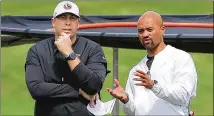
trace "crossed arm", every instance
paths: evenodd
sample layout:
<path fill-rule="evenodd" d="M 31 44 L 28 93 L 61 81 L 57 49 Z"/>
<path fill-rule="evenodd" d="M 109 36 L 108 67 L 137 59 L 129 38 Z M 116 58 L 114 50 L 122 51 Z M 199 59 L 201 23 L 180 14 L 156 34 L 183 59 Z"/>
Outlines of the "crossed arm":
<path fill-rule="evenodd" d="M 28 53 L 26 62 L 25 67 L 25 74 L 27 86 L 29 90 L 32 97 L 36 100 L 46 98 L 66 97 L 73 98 L 77 98 L 79 94 L 79 89 L 74 88 L 71 84 L 67 84 L 49 83 L 45 81 L 45 79 L 43 71 L 40 62 L 41 64 L 41 58 L 38 56 L 37 49 L 34 45 L 29 51 Z M 89 65 L 85 65 L 81 62 L 76 66 L 77 67 L 70 72 L 77 76 L 73 76 L 78 79 L 78 83 L 82 84 L 81 85 L 81 89 L 85 92 L 90 95 L 93 95 L 97 93 L 101 90 L 103 82 L 104 82 L 106 74 L 106 62 L 97 62 L 96 58 L 99 58 L 100 51 L 94 51 L 93 56 L 92 54 L 92 59 L 89 59 Z M 78 74 L 83 70 L 87 72 L 87 73 L 82 74 Z"/>

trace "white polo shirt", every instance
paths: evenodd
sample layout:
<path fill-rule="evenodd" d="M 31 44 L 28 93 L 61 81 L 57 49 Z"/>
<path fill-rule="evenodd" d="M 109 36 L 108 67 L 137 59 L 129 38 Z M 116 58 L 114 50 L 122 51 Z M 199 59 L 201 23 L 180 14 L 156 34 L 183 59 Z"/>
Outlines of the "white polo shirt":
<path fill-rule="evenodd" d="M 140 83 L 137 81 L 132 80 L 137 77 L 134 74 L 137 69 L 145 72 L 149 72 L 146 62 L 148 60 L 146 56 L 135 66 L 130 70 L 129 77 L 127 81 L 126 88 L 125 90 L 129 96 L 129 101 L 125 104 L 121 103 L 123 109 L 126 115 L 189 115 L 189 105 L 191 98 L 196 97 L 197 74 L 194 62 L 190 54 L 181 50 L 175 48 L 169 45 L 167 45 L 162 51 L 155 56 L 150 70 L 151 80 L 157 80 L 159 83 L 150 90 L 142 86 L 136 86 L 135 83 Z"/>

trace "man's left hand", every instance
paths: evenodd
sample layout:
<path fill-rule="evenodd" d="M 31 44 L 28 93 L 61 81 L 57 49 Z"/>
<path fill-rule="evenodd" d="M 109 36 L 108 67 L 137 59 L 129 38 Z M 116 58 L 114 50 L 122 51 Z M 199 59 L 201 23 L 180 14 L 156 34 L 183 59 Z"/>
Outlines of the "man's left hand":
<path fill-rule="evenodd" d="M 68 35 L 64 33 L 62 33 L 61 36 L 58 37 L 56 41 L 55 39 L 55 44 L 60 52 L 66 57 L 69 56 L 69 55 L 72 51 L 72 43 L 69 35 Z"/>
<path fill-rule="evenodd" d="M 89 104 L 90 107 L 95 107 L 96 103 L 95 103 L 98 98 L 99 100 L 99 96 L 98 93 L 94 95 L 89 95 L 86 93 L 80 88 L 79 91 L 80 94 L 86 99 L 90 101 Z"/>
<path fill-rule="evenodd" d="M 141 77 L 139 78 L 135 78 L 132 80 L 139 81 L 141 82 L 139 83 L 134 84 L 138 86 L 143 86 L 149 89 L 152 89 L 154 84 L 153 80 L 151 80 L 149 76 L 144 72 L 140 70 L 137 70 L 135 74 L 135 76 Z"/>

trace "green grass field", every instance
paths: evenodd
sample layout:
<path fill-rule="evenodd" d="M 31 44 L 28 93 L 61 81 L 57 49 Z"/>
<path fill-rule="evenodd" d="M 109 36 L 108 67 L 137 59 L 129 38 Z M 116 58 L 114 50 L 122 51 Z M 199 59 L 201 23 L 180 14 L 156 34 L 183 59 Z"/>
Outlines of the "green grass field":
<path fill-rule="evenodd" d="M 1 115 L 33 115 L 34 102 L 30 96 L 26 87 L 25 81 L 24 68 L 24 64 L 27 52 L 29 48 L 33 44 L 26 44 L 9 47 L 1 47 L 1 69 L 2 73 L 1 98 Z M 213 3 L 210 1 L 178 2 L 171 2 L 167 1 L 163 2 L 157 1 L 158 2 L 147 1 L 143 2 L 139 1 L 110 1 L 92 2 L 80 1 L 76 3 L 80 6 L 81 14 L 86 15 L 109 15 L 116 14 L 114 15 L 141 14 L 147 10 L 153 10 L 158 12 L 161 14 L 213 14 Z M 195 110 L 196 115 L 213 115 L 213 54 L 195 53 L 191 53 L 196 64 L 197 69 L 199 77 L 198 78 L 197 97 L 192 100 L 191 109 Z M 9 1 L 3 0 L 1 6 L 2 11 L 1 14 L 4 15 L 52 15 L 53 10 L 57 2 L 55 1 L 48 1 L 44 2 L 40 1 L 29 2 L 25 1 Z M 123 49 L 119 49 L 119 78 L 120 82 L 123 87 L 125 86 L 129 71 L 135 64 L 139 62 L 142 57 L 146 54 L 146 50 Z M 102 93 L 102 97 L 104 101 L 110 100 L 112 98 L 107 92 L 105 88 L 112 87 L 112 73 L 110 73 L 107 77 L 103 87 Z M 112 60 L 113 48 L 103 47 L 108 63 L 108 68 L 112 71 L 113 61 Z M 123 114 L 121 110 L 120 114 Z"/>

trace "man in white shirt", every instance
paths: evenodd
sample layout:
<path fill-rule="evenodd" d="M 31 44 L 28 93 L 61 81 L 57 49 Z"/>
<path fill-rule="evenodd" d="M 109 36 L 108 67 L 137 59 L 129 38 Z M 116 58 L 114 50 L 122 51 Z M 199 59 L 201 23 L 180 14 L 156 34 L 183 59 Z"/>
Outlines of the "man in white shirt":
<path fill-rule="evenodd" d="M 195 65 L 191 56 L 186 52 L 165 44 L 164 41 L 163 35 L 165 31 L 165 27 L 163 25 L 163 21 L 161 17 L 158 13 L 152 11 L 148 11 L 142 15 L 139 19 L 137 24 L 138 34 L 140 41 L 147 51 L 147 55 L 135 66 L 130 70 L 129 77 L 127 81 L 126 88 L 125 90 L 121 87 L 118 80 L 115 80 L 116 87 L 115 89 L 107 88 L 110 94 L 121 101 L 122 107 L 126 115 L 190 115 L 189 107 L 191 98 L 196 97 L 197 75 Z"/>

